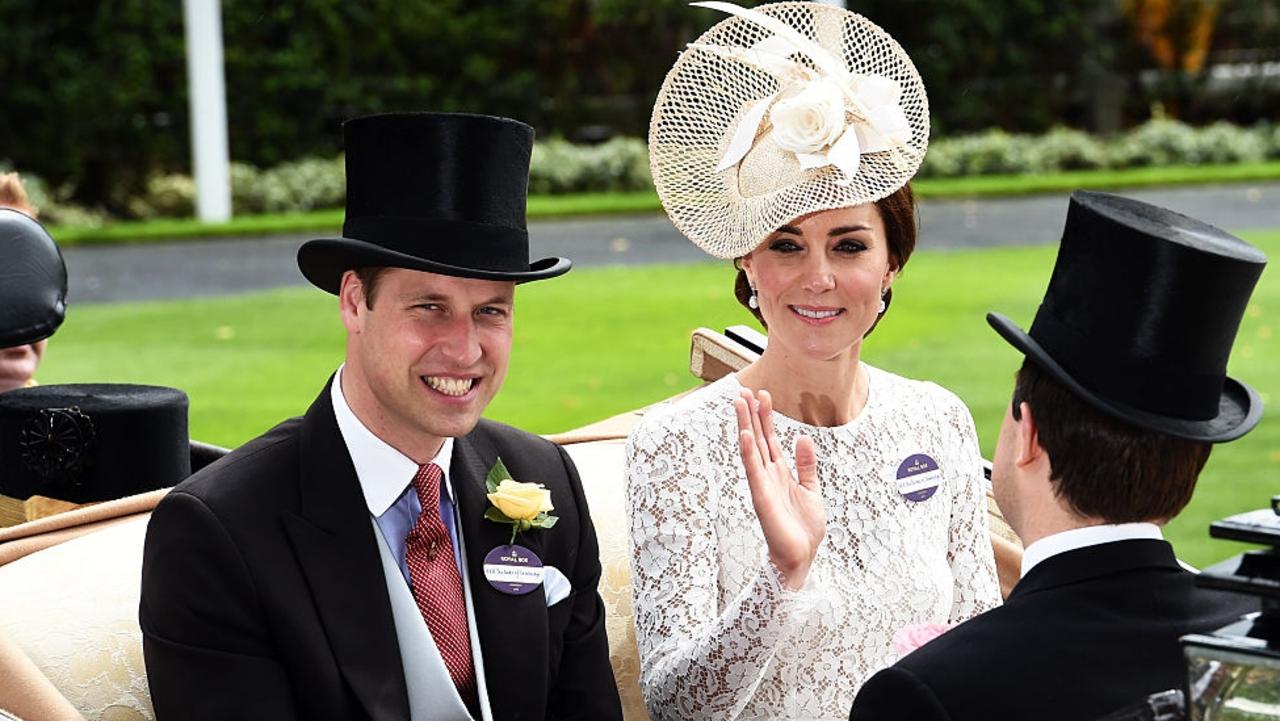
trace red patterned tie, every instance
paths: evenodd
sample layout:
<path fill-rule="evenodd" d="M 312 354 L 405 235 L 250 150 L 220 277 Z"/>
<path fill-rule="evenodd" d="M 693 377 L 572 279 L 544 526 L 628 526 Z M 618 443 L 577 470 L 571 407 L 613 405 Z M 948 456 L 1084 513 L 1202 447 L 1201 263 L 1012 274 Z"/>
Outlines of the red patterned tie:
<path fill-rule="evenodd" d="M 469 706 L 474 707 L 476 692 L 475 679 L 462 581 L 456 564 L 452 542 L 440 515 L 440 485 L 442 478 L 442 469 L 431 462 L 421 466 L 412 481 L 423 509 L 406 539 L 406 559 L 412 581 L 413 594 L 447 668 L 462 698 Z"/>

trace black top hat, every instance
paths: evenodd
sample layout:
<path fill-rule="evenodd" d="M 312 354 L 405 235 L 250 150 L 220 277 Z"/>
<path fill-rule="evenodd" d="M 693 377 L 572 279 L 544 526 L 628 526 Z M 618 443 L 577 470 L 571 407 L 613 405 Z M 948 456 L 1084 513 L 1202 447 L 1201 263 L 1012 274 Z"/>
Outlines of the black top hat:
<path fill-rule="evenodd" d="M 530 263 L 526 222 L 528 176 L 533 140 L 533 128 L 514 120 L 480 115 L 433 113 L 395 113 L 352 119 L 343 125 L 346 158 L 347 198 L 343 237 L 310 240 L 298 250 L 298 265 L 309 281 L 327 292 L 337 293 L 343 271 L 364 266 L 400 267 L 454 276 L 523 282 L 553 277 L 567 272 L 572 264 L 566 259 L 552 257 Z"/>
<path fill-rule="evenodd" d="M 35 220 L 23 213 L 9 208 L 0 208 L 0 349 L 24 345 L 50 337 L 62 323 L 65 315 L 67 287 L 67 272 L 60 250 L 48 232 Z"/>
<path fill-rule="evenodd" d="M 191 474 L 188 432 L 188 398 L 181 390 L 163 387 L 116 384 L 75 384 L 41 386 L 0 393 L 0 494 L 22 501 L 36 494 L 79 504 L 107 500 L 174 485 Z"/>
<path fill-rule="evenodd" d="M 1252 430 L 1262 415 L 1262 402 L 1254 389 L 1225 375 L 1228 357 L 1252 291 L 1267 261 L 1264 254 L 1244 241 L 1214 227 L 1181 214 L 1127 198 L 1079 190 L 1072 195 L 1061 245 L 1045 297 L 1027 334 L 1003 315 L 991 313 L 986 317 L 994 329 L 1030 359 L 1091 405 L 1126 422 L 1180 438 L 1214 442 L 1233 440 Z"/>

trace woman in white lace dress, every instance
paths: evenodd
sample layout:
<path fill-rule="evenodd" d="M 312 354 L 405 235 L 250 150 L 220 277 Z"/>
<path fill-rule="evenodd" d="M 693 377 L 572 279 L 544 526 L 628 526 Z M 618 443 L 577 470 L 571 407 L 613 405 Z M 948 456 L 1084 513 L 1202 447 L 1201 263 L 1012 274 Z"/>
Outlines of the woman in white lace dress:
<path fill-rule="evenodd" d="M 632 570 L 642 687 L 654 719 L 846 719 L 858 687 L 869 675 L 897 660 L 892 636 L 909 626 L 960 622 L 1000 603 L 995 567 L 987 532 L 985 489 L 973 420 L 959 398 L 934 384 L 902 378 L 860 362 L 862 342 L 890 305 L 894 281 L 916 245 L 914 203 L 907 181 L 918 165 L 929 134 L 921 81 L 896 43 L 867 20 L 842 9 L 806 3 L 772 3 L 752 12 L 718 3 L 707 4 L 734 14 L 701 36 L 675 65 L 660 92 L 649 136 L 655 182 L 670 217 L 691 240 L 718 257 L 738 259 L 737 297 L 769 328 L 769 344 L 759 361 L 648 415 L 632 434 L 627 447 L 627 504 L 633 550 Z M 720 138 L 714 156 L 697 151 L 707 138 Z M 841 146 L 853 134 L 853 162 Z"/>

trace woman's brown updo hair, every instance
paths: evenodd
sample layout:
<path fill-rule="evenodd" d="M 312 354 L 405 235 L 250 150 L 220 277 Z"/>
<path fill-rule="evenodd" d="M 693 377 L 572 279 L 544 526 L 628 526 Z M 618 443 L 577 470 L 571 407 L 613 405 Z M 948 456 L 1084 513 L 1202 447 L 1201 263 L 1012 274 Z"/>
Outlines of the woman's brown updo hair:
<path fill-rule="evenodd" d="M 879 211 L 885 230 L 891 266 L 901 272 L 915 248 L 917 238 L 916 209 L 913 191 L 908 183 L 890 195 L 874 203 Z M 735 298 L 753 314 L 763 327 L 768 327 L 759 310 L 750 308 L 748 301 L 751 295 L 751 289 L 745 271 L 741 269 L 739 262 L 735 260 L 735 265 L 738 269 L 735 283 Z M 891 287 L 884 297 L 886 314 L 891 304 L 893 292 Z M 867 332 L 868 336 L 885 313 L 880 313 Z"/>

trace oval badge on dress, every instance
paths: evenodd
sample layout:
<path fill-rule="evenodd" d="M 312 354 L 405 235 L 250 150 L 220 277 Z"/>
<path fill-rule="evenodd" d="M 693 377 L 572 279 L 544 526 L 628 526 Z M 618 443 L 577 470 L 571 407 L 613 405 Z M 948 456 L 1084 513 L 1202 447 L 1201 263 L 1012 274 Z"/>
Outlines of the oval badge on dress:
<path fill-rule="evenodd" d="M 913 454 L 905 459 L 898 468 L 896 478 L 897 489 L 906 500 L 918 503 L 929 499 L 936 491 L 941 481 L 941 472 L 936 461 L 926 454 Z"/>
<path fill-rule="evenodd" d="M 521 595 L 529 593 L 541 586 L 543 581 L 543 565 L 539 557 L 530 550 L 520 545 L 503 545 L 495 548 L 486 555 L 483 568 L 485 577 L 492 586 L 499 591 L 511 595 Z"/>

